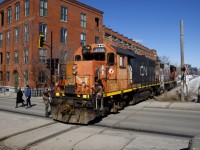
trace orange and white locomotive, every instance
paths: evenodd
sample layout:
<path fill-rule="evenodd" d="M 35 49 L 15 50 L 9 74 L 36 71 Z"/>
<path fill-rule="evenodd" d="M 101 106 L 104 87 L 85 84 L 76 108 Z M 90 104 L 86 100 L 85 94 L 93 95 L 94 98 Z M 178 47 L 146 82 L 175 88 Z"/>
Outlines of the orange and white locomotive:
<path fill-rule="evenodd" d="M 90 45 L 83 46 L 76 50 L 74 54 L 74 61 L 68 62 L 66 65 L 66 75 L 65 79 L 59 81 L 54 91 L 54 95 L 51 104 L 51 111 L 53 119 L 63 122 L 70 123 L 87 124 L 99 117 L 104 116 L 112 112 L 116 112 L 129 104 L 134 104 L 146 99 L 149 97 L 160 93 L 161 87 L 169 89 L 174 87 L 176 84 L 175 78 L 176 74 L 176 68 L 173 66 L 169 66 L 168 72 L 161 67 L 162 65 L 157 61 L 151 59 L 144 56 L 138 55 L 133 51 L 128 49 L 124 49 L 106 44 L 92 44 Z M 101 83 L 103 91 L 103 95 L 101 99 L 97 100 L 94 90 L 92 88 L 97 80 L 102 82 Z M 164 81 L 164 76 L 168 77 Z"/>

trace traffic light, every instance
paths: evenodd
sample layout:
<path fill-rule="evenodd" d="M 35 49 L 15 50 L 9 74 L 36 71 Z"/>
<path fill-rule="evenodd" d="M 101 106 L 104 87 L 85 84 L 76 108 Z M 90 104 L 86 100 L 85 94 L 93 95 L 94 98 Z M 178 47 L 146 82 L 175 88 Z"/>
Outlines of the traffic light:
<path fill-rule="evenodd" d="M 57 70 L 58 69 L 59 61 L 59 59 L 57 58 L 55 58 L 54 63 L 55 63 L 54 66 Z"/>
<path fill-rule="evenodd" d="M 50 69 L 51 63 L 51 59 L 47 59 L 46 62 L 47 68 Z"/>
<path fill-rule="evenodd" d="M 54 75 L 55 71 L 54 68 L 51 68 L 51 75 Z"/>
<path fill-rule="evenodd" d="M 51 70 L 53 68 L 54 69 L 55 68 L 54 63 L 55 65 L 55 61 L 54 58 L 51 58 Z"/>
<path fill-rule="evenodd" d="M 43 38 L 45 38 L 43 34 L 40 34 L 39 36 L 39 40 L 38 47 L 41 48 L 44 46 L 45 39 Z"/>

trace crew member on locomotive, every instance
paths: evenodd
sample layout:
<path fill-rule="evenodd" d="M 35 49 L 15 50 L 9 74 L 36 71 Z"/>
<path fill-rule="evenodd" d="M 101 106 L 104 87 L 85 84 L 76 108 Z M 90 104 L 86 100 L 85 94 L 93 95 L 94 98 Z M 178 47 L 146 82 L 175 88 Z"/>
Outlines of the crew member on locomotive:
<path fill-rule="evenodd" d="M 94 96 L 95 101 L 96 105 L 96 109 L 102 108 L 101 107 L 103 95 L 103 86 L 102 81 L 103 80 L 99 79 L 95 81 L 95 86 L 92 86 L 92 89 L 95 95 Z"/>

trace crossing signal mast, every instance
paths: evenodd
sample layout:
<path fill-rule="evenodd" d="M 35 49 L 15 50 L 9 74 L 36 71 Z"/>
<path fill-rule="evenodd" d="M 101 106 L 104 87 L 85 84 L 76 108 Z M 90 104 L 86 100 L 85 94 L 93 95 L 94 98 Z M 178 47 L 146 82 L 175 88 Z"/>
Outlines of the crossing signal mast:
<path fill-rule="evenodd" d="M 58 58 L 52 58 L 53 42 L 53 33 L 51 30 L 51 37 L 50 46 L 46 44 L 45 43 L 45 38 L 44 34 L 41 34 L 39 35 L 38 48 L 43 48 L 44 45 L 50 48 L 50 50 L 51 54 L 49 60 L 48 58 L 46 62 L 47 68 L 51 70 L 51 84 L 53 84 L 52 78 L 52 74 L 53 76 L 55 72 L 55 67 L 56 69 L 58 68 L 59 60 Z"/>

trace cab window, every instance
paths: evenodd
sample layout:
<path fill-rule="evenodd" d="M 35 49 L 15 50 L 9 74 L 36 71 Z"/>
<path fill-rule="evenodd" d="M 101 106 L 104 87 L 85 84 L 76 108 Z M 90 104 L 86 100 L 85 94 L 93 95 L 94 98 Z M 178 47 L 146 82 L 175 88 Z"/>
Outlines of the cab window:
<path fill-rule="evenodd" d="M 81 61 L 81 56 L 80 55 L 76 55 L 75 57 L 75 61 Z"/>
<path fill-rule="evenodd" d="M 114 59 L 114 53 L 108 53 L 107 56 L 107 62 L 109 66 L 114 66 L 114 62 L 115 64 Z"/>
<path fill-rule="evenodd" d="M 119 66 L 121 67 L 125 67 L 125 57 L 121 55 L 119 57 Z"/>

